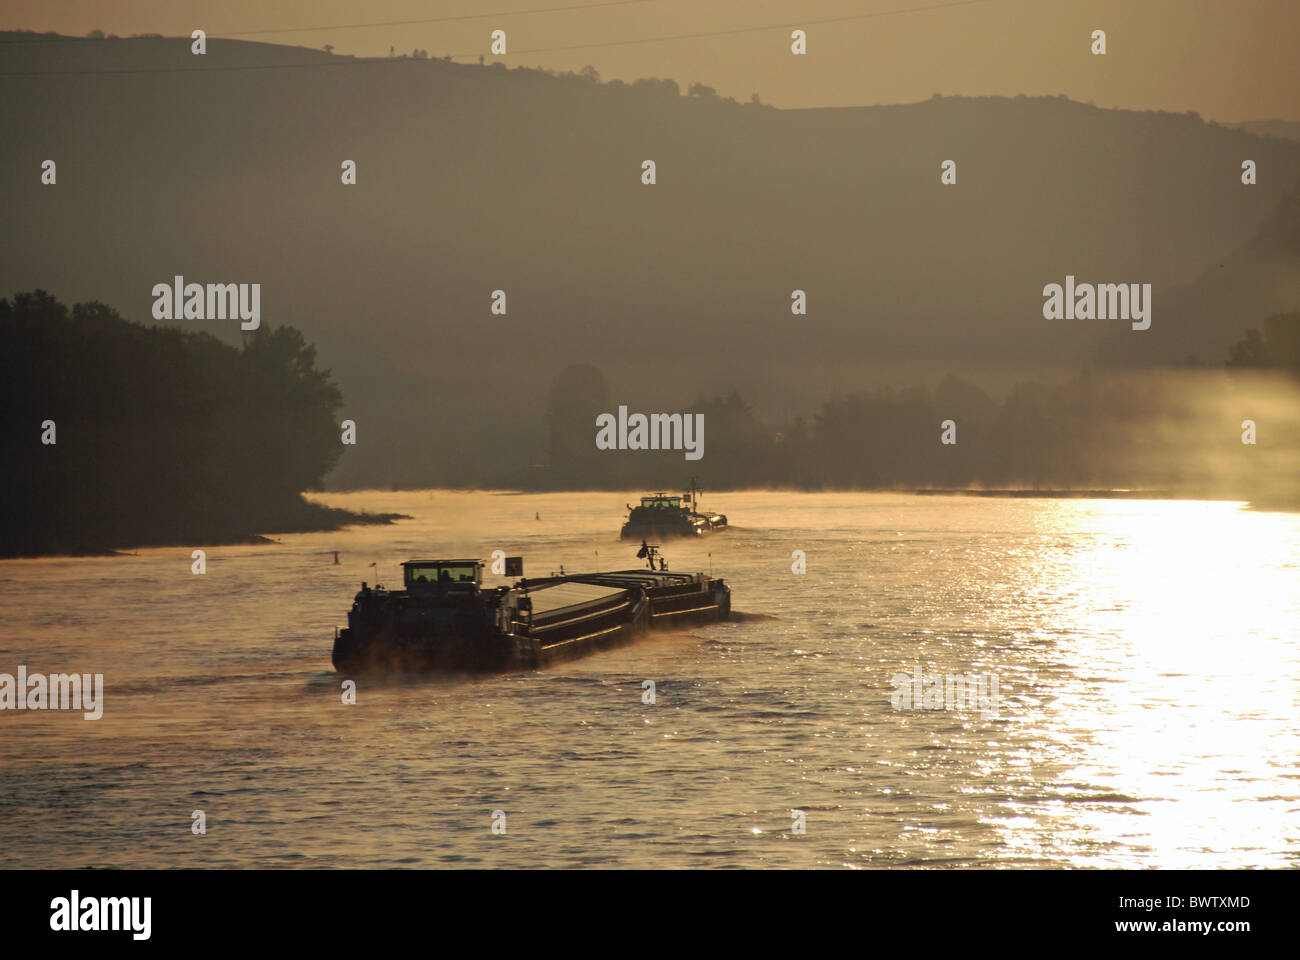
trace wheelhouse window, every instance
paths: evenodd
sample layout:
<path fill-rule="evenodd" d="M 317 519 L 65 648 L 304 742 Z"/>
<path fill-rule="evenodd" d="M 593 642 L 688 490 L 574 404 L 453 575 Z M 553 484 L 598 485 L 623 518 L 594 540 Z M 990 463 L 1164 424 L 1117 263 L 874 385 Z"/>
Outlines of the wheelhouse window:
<path fill-rule="evenodd" d="M 659 509 L 663 510 L 680 508 L 680 497 L 643 497 L 641 500 L 641 507 L 651 509 Z"/>
<path fill-rule="evenodd" d="M 478 582 L 478 566 L 474 562 L 465 564 L 413 564 L 405 566 L 405 581 L 408 586 L 425 584 Z"/>

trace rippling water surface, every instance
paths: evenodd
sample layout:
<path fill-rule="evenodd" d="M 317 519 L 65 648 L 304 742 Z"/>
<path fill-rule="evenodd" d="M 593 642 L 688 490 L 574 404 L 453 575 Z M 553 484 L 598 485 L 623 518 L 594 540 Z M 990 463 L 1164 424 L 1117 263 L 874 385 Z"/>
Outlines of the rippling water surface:
<path fill-rule="evenodd" d="M 665 549 L 673 570 L 711 569 L 731 582 L 735 610 L 769 617 L 691 628 L 538 672 L 474 680 L 359 680 L 357 705 L 344 705 L 329 661 L 332 636 L 361 580 L 398 580 L 398 562 L 418 555 L 524 554 L 528 575 L 637 565 L 616 534 L 630 494 L 522 495 L 428 491 L 326 495 L 329 504 L 413 515 L 398 525 L 283 537 L 277 545 L 209 548 L 207 575 L 192 575 L 190 548 L 140 550 L 138 556 L 0 562 L 0 672 L 102 672 L 106 689 L 102 720 L 55 712 L 0 712 L 0 865 L 11 867 L 383 867 L 392 866 L 849 867 L 1295 867 L 1300 838 L 1300 517 L 1203 502 L 1005 500 L 872 494 L 735 493 L 704 498 L 735 524 L 726 534 Z M 999 713 L 893 708 L 891 676 L 919 668 L 926 674 L 994 674 L 999 680 Z M 506 811 L 506 835 L 491 833 L 493 810 Z M 190 832 L 194 810 L 206 812 L 207 835 Z M 806 552 L 807 574 L 792 574 L 794 550 Z M 645 679 L 656 682 L 657 703 L 642 704 Z M 806 834 L 792 833 L 792 810 L 804 811 Z"/>

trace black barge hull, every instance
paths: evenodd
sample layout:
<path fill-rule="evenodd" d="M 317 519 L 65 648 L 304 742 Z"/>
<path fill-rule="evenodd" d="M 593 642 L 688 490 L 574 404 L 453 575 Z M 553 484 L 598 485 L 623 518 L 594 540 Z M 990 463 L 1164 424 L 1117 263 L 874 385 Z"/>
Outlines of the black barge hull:
<path fill-rule="evenodd" d="M 410 672 L 482 673 L 534 669 L 635 640 L 649 630 L 669 629 L 730 618 L 730 591 L 724 581 L 704 575 L 634 570 L 518 581 L 515 585 L 460 595 L 412 590 L 392 592 L 371 591 L 358 594 L 347 627 L 337 631 L 332 660 L 337 671 L 344 673 L 387 670 Z"/>
<path fill-rule="evenodd" d="M 705 515 L 694 514 L 684 517 L 672 517 L 649 521 L 637 519 L 625 522 L 620 532 L 620 539 L 633 541 L 651 539 L 666 540 L 676 538 L 692 538 L 727 529 L 727 521 L 724 515 Z"/>

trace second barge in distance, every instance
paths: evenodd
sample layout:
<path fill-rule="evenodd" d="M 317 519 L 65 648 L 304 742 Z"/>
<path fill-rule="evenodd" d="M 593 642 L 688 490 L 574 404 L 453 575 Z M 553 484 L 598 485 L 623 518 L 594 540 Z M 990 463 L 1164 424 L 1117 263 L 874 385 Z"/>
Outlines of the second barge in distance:
<path fill-rule="evenodd" d="M 363 584 L 348 615 L 348 626 L 336 632 L 332 660 L 339 672 L 385 669 L 451 672 L 492 672 L 535 668 L 631 640 L 646 631 L 730 618 L 730 590 L 723 580 L 703 573 L 683 574 L 655 568 L 657 547 L 646 545 L 638 556 L 647 557 L 649 569 L 521 579 L 512 586 L 482 587 L 483 563 L 477 559 L 409 561 L 403 564 L 404 590 L 391 591 Z M 507 558 L 515 563 L 522 573 L 520 558 Z"/>
<path fill-rule="evenodd" d="M 692 537 L 725 529 L 727 525 L 726 514 L 700 511 L 698 507 L 698 496 L 701 491 L 695 484 L 696 478 L 690 477 L 691 486 L 682 496 L 668 495 L 662 492 L 641 498 L 640 507 L 628 506 L 629 516 L 622 528 L 619 538 L 626 540 L 673 537 Z M 685 500 L 690 506 L 683 505 Z"/>

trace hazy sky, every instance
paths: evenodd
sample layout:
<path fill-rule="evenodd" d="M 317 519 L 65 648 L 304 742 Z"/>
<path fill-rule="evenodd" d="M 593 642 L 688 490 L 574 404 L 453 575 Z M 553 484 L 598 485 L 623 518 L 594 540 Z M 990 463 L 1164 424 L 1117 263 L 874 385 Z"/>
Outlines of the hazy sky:
<path fill-rule="evenodd" d="M 420 49 L 472 60 L 487 52 L 492 29 L 506 29 L 511 52 L 505 62 L 566 70 L 593 64 L 604 78 L 673 77 L 684 87 L 697 79 L 738 100 L 759 92 L 764 102 L 786 107 L 858 105 L 917 101 L 938 92 L 947 95 L 1065 95 L 1102 106 L 1196 112 L 1215 120 L 1300 119 L 1300 0 L 967 0 L 961 5 L 929 9 L 955 0 L 603 0 L 302 0 L 59 0 L 7 0 L 0 14 L 0 27 L 83 35 L 94 28 L 124 36 L 139 32 L 185 36 L 198 26 L 215 35 L 315 47 L 332 44 L 338 54 L 376 55 Z M 790 30 L 800 24 L 808 31 L 808 56 L 790 55 Z M 1095 57 L 1088 50 L 1093 29 L 1107 31 L 1108 55 Z M 901 10 L 914 12 L 822 23 L 816 21 Z M 634 43 L 624 41 L 710 33 L 716 35 Z M 439 22 L 370 24 L 459 17 Z M 591 4 L 589 9 L 554 9 Z"/>

